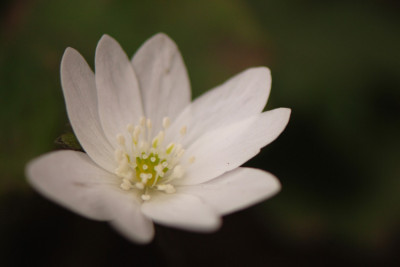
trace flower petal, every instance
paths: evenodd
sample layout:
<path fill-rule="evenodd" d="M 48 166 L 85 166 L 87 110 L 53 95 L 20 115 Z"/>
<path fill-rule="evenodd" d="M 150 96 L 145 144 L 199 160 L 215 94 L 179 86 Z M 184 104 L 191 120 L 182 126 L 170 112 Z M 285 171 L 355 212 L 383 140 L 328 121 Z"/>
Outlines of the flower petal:
<path fill-rule="evenodd" d="M 119 194 L 118 205 L 114 205 L 113 210 L 113 218 L 116 218 L 110 222 L 115 229 L 130 240 L 134 242 L 143 244 L 148 243 L 153 239 L 154 233 L 154 227 L 152 221 L 147 218 L 142 214 L 141 209 L 139 204 L 138 206 L 138 197 L 131 192 L 123 195 Z"/>
<path fill-rule="evenodd" d="M 152 195 L 152 200 L 142 203 L 142 212 L 156 222 L 168 226 L 189 230 L 203 232 L 209 232 L 218 229 L 221 223 L 220 217 L 215 212 L 215 211 L 205 204 L 198 198 L 194 196 L 176 193 L 171 195 L 167 194 L 160 193 Z"/>
<path fill-rule="evenodd" d="M 113 149 L 104 134 L 99 118 L 98 112 L 96 88 L 94 75 L 90 68 L 82 56 L 75 50 L 71 48 L 67 48 L 63 56 L 61 64 L 61 80 L 69 119 L 76 135 L 81 145 L 91 158 L 100 166 L 110 171 L 115 168 L 113 156 Z"/>
<path fill-rule="evenodd" d="M 85 217 L 97 220 L 104 220 L 112 218 L 108 205 L 105 200 L 112 191 L 111 188 L 116 188 L 117 181 L 115 176 L 100 168 L 84 153 L 68 150 L 64 150 L 46 154 L 35 159 L 29 163 L 26 169 L 26 174 L 31 185 L 46 197 L 75 212 Z"/>
<path fill-rule="evenodd" d="M 246 168 L 238 168 L 234 170 L 226 173 L 221 176 L 206 183 L 198 185 L 182 187 L 181 192 L 187 194 L 192 194 L 197 196 L 217 210 L 219 214 L 224 215 L 235 211 L 240 210 L 262 201 L 274 195 L 280 190 L 281 186 L 277 178 L 271 174 L 258 169 Z"/>
<path fill-rule="evenodd" d="M 176 184 L 186 185 L 203 183 L 223 174 L 224 173 L 238 167 L 254 156 L 259 153 L 260 149 L 276 139 L 286 126 L 288 122 L 290 114 L 290 109 L 284 108 L 278 108 L 258 115 L 206 133 L 193 143 L 186 151 L 182 161 L 187 162 L 191 156 L 195 156 L 195 162 L 187 165 L 185 176 L 182 179 L 176 180 Z"/>
<path fill-rule="evenodd" d="M 153 120 L 154 132 L 158 131 L 162 125 L 162 119 L 167 116 L 171 118 L 176 118 L 183 109 L 189 104 L 191 99 L 190 84 L 187 72 L 181 55 L 175 43 L 165 34 L 159 33 L 148 40 L 142 45 L 132 59 L 132 63 L 140 85 L 144 108 L 145 115 Z"/>
<path fill-rule="evenodd" d="M 127 56 L 118 43 L 114 39 L 107 35 L 103 35 L 98 44 L 96 50 L 95 62 L 96 72 L 95 76 L 98 93 L 100 119 L 105 133 L 111 144 L 117 146 L 116 135 L 125 133 L 127 124 L 137 122 L 142 115 L 143 117 L 143 111 L 138 83 L 132 66 Z"/>
<path fill-rule="evenodd" d="M 188 131 L 183 144 L 185 146 L 192 143 L 200 136 L 206 132 L 232 123 L 260 113 L 265 106 L 270 92 L 271 78 L 269 69 L 265 67 L 258 67 L 249 69 L 235 76 L 216 88 L 211 90 L 195 100 L 191 105 L 186 108 L 171 127 L 175 132 L 171 131 L 174 136 L 181 126 L 186 126 Z"/>

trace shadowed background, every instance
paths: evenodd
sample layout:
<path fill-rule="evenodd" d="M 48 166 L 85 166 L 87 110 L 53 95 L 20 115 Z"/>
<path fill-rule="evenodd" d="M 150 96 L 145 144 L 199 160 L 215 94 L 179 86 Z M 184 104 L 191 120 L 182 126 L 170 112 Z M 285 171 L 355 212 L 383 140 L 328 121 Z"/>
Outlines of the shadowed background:
<path fill-rule="evenodd" d="M 397 252 L 400 245 L 400 61 L 399 4 L 395 1 L 342 1 L 284 0 L 254 1 L 234 0 L 176 1 L 38 0 L 11 0 L 1 2 L 0 85 L 0 266 L 222 266 L 328 266 L 332 265 L 395 266 L 400 262 Z M 130 57 L 143 42 L 157 32 L 165 32 L 178 44 L 188 68 L 194 98 L 248 67 L 264 65 L 272 69 L 273 85 L 267 108 L 288 107 L 292 108 L 292 117 L 286 130 L 279 138 L 246 164 L 272 172 L 279 178 L 283 186 L 282 191 L 274 198 L 250 208 L 225 217 L 222 229 L 218 233 L 202 235 L 158 226 L 155 241 L 148 246 L 136 246 L 114 232 L 107 224 L 86 220 L 43 198 L 30 188 L 24 177 L 24 167 L 27 161 L 43 153 L 61 148 L 53 143 L 57 137 L 69 130 L 59 78 L 59 64 L 64 50 L 68 45 L 80 51 L 92 67 L 96 43 L 105 32 L 117 39 Z"/>

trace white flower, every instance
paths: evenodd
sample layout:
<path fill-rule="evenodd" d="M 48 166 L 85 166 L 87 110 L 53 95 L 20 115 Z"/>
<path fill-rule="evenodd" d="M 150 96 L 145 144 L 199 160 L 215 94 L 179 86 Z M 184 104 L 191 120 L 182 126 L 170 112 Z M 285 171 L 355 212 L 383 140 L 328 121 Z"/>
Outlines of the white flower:
<path fill-rule="evenodd" d="M 189 79 L 181 56 L 175 43 L 165 34 L 157 34 L 146 42 L 130 61 L 118 43 L 108 35 L 103 36 L 97 46 L 95 60 L 95 75 L 77 50 L 66 48 L 61 65 L 61 77 L 68 115 L 74 131 L 86 153 L 71 151 L 58 151 L 46 154 L 29 163 L 26 170 L 29 181 L 40 193 L 73 211 L 90 219 L 109 221 L 120 232 L 131 240 L 140 243 L 150 242 L 154 234 L 153 222 L 182 229 L 204 232 L 216 230 L 221 224 L 221 216 L 242 209 L 274 195 L 280 188 L 280 183 L 272 174 L 256 169 L 239 167 L 277 137 L 284 130 L 290 115 L 290 109 L 280 108 L 262 113 L 270 91 L 270 71 L 264 67 L 250 68 L 191 102 Z"/>

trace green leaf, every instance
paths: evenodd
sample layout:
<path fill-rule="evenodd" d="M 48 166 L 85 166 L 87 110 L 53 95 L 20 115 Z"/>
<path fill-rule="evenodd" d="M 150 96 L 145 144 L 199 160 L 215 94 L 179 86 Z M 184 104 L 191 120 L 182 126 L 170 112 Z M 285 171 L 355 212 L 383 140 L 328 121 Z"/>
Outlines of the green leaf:
<path fill-rule="evenodd" d="M 83 149 L 80 144 L 78 140 L 75 135 L 71 132 L 70 132 L 62 135 L 55 140 L 55 143 L 66 149 L 76 150 L 79 151 L 83 151 Z"/>

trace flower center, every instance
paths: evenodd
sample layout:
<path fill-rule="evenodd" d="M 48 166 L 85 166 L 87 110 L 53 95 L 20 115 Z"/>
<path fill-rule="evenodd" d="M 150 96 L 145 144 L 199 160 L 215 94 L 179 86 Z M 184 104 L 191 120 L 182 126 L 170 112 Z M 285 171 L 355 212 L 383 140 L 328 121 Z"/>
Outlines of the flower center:
<path fill-rule="evenodd" d="M 123 190 L 137 190 L 141 192 L 141 198 L 145 201 L 151 198 L 150 193 L 156 190 L 171 194 L 175 192 L 175 188 L 171 183 L 174 179 L 178 179 L 182 177 L 184 173 L 184 169 L 179 162 L 185 151 L 180 143 L 171 143 L 166 146 L 164 144 L 165 131 L 169 128 L 170 121 L 167 117 L 163 119 L 163 129 L 155 137 L 151 139 L 152 121 L 143 117 L 137 125 L 128 124 L 127 129 L 128 135 L 117 134 L 117 140 L 119 147 L 115 152 L 115 156 L 118 166 L 115 170 L 115 174 L 123 180 L 120 186 Z M 182 139 L 186 132 L 185 126 L 179 131 Z M 193 162 L 194 156 L 188 161 Z"/>

